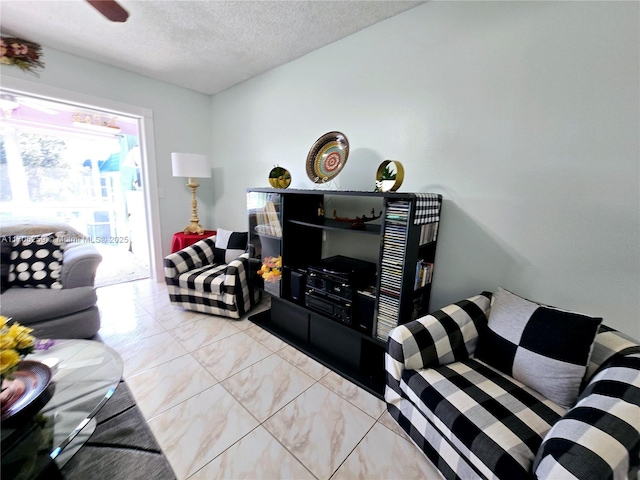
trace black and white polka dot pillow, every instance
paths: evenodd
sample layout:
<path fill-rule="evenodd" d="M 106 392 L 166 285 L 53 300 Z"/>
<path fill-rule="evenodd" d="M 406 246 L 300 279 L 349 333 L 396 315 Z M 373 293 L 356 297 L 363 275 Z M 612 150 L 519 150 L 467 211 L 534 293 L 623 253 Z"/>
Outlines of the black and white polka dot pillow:
<path fill-rule="evenodd" d="M 11 286 L 17 286 L 41 288 L 62 289 L 61 274 L 64 246 L 64 231 L 59 234 L 53 233 L 44 235 L 26 236 L 16 236 L 13 241 L 8 281 Z"/>

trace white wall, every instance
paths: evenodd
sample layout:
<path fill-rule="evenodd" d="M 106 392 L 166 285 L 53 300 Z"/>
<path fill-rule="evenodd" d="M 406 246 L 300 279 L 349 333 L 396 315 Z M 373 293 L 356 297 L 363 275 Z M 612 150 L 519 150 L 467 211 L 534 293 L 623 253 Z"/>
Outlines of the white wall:
<path fill-rule="evenodd" d="M 40 71 L 40 77 L 25 73 L 14 67 L 3 66 L 0 72 L 3 77 L 12 77 L 53 87 L 152 110 L 153 114 L 155 158 L 148 159 L 155 162 L 158 186 L 160 190 L 164 189 L 164 198 L 158 199 L 162 241 L 162 257 L 169 253 L 173 233 L 182 230 L 188 225 L 191 214 L 191 191 L 186 187 L 187 179 L 172 177 L 170 153 L 177 152 L 209 154 L 211 150 L 210 121 L 210 96 L 172 85 L 52 49 L 43 47 L 44 69 Z M 201 186 L 198 190 L 198 211 L 202 226 L 209 229 L 214 224 L 212 204 L 212 179 L 199 179 Z"/>
<path fill-rule="evenodd" d="M 326 131 L 339 130 L 348 136 L 352 151 L 338 180 L 340 188 L 372 190 L 377 165 L 385 159 L 401 160 L 407 176 L 400 191 L 441 192 L 445 198 L 438 248 L 432 300 L 433 309 L 499 285 L 535 300 L 604 317 L 608 324 L 640 339 L 640 273 L 639 68 L 639 4 L 635 2 L 430 2 L 212 97 L 215 216 L 218 227 L 245 229 L 245 188 L 268 185 L 267 174 L 276 162 L 293 173 L 292 189 L 312 187 L 304 171 L 306 155 L 313 142 Z"/>

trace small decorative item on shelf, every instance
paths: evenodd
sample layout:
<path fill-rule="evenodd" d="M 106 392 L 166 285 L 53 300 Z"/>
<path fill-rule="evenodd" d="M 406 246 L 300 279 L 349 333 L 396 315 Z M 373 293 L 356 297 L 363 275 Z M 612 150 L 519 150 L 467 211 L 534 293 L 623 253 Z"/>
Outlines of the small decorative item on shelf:
<path fill-rule="evenodd" d="M 262 266 L 258 273 L 264 279 L 264 290 L 270 294 L 279 297 L 280 295 L 280 282 L 282 275 L 282 259 L 281 255 L 276 257 L 265 257 L 262 261 Z"/>
<path fill-rule="evenodd" d="M 376 217 L 374 208 L 371 211 L 371 218 L 364 215 L 361 217 L 357 216 L 354 218 L 339 217 L 336 210 L 333 211 L 334 219 L 341 222 L 347 222 L 351 223 L 350 228 L 356 230 L 365 230 L 365 222 L 369 222 L 377 219 L 382 216 L 382 210 Z"/>
<path fill-rule="evenodd" d="M 398 190 L 404 179 L 404 170 L 402 165 L 400 162 L 391 160 L 386 160 L 381 163 L 377 171 L 375 192 L 385 192 Z"/>
<path fill-rule="evenodd" d="M 270 185 L 274 188 L 285 189 L 290 185 L 291 181 L 291 175 L 288 170 L 277 165 L 269 172 L 269 181 Z"/>
<path fill-rule="evenodd" d="M 2 36 L 0 40 L 0 63 L 4 65 L 15 65 L 24 71 L 31 73 L 37 76 L 39 75 L 36 69 L 40 68 L 44 68 L 44 63 L 40 60 L 41 52 L 41 45 L 21 39 L 12 37 Z"/>
<path fill-rule="evenodd" d="M 265 282 L 269 282 L 274 283 L 280 280 L 282 275 L 282 259 L 281 255 L 276 257 L 265 257 L 262 261 L 262 266 L 258 273 L 262 278 Z"/>

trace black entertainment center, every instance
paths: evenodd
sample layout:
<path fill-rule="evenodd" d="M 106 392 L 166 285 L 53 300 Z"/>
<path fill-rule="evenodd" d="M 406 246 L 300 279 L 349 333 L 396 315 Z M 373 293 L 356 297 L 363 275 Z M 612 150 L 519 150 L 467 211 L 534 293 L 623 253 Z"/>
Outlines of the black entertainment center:
<path fill-rule="evenodd" d="M 395 326 L 427 314 L 435 259 L 437 231 L 442 197 L 434 194 L 390 193 L 319 190 L 291 190 L 256 188 L 246 190 L 249 219 L 249 239 L 252 256 L 249 280 L 257 288 L 262 288 L 271 295 L 271 309 L 252 316 L 250 320 L 382 399 L 384 390 L 384 355 L 388 331 Z M 282 275 L 264 281 L 258 273 L 265 258 L 280 258 Z M 373 210 L 382 212 L 378 218 L 359 215 Z M 323 213 L 333 210 L 333 218 Z"/>

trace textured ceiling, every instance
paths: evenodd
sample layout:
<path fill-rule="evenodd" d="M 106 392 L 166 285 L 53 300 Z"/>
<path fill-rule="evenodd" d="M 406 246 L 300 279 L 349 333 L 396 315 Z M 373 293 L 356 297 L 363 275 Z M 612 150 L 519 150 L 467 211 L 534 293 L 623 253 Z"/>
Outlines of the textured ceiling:
<path fill-rule="evenodd" d="M 0 0 L 0 26 L 3 35 L 13 35 L 49 47 L 208 94 L 216 93 L 286 63 L 374 24 L 425 2 L 421 1 L 262 1 L 139 1 L 123 0 L 119 2 L 131 15 L 125 23 L 114 23 L 107 20 L 83 0 L 50 1 Z"/>

